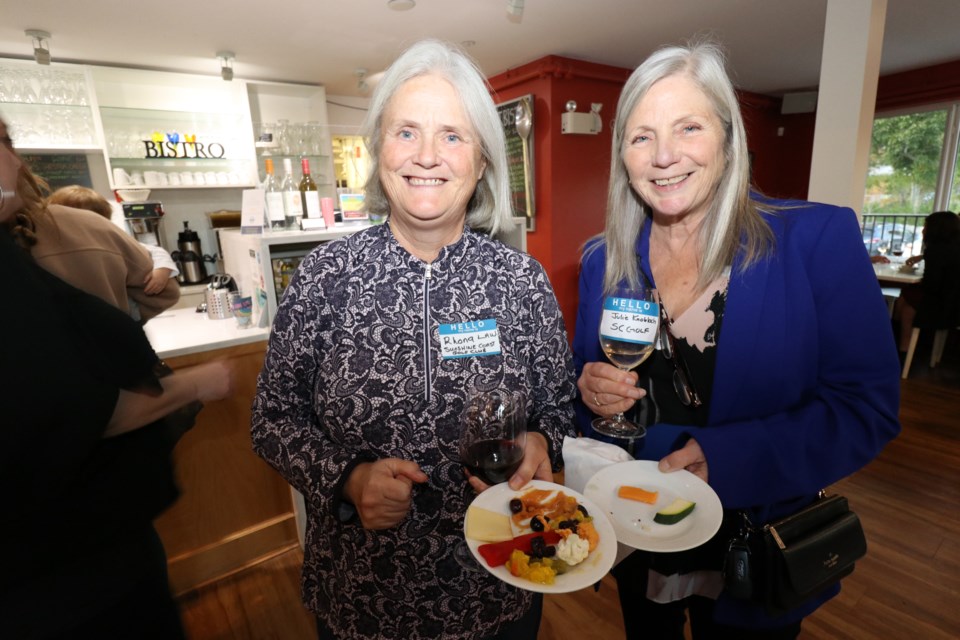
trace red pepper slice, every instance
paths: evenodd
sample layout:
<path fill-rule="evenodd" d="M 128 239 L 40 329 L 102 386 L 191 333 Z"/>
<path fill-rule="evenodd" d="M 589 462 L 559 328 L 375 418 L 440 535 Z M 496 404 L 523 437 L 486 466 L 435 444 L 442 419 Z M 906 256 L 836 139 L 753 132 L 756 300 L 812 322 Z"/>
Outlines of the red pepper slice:
<path fill-rule="evenodd" d="M 542 532 L 535 532 L 519 536 L 507 541 L 480 545 L 477 550 L 490 567 L 497 567 L 506 564 L 513 550 L 519 550 L 527 554 L 531 553 L 531 540 L 536 537 L 543 537 L 545 545 L 556 544 L 563 537 L 553 529 Z"/>

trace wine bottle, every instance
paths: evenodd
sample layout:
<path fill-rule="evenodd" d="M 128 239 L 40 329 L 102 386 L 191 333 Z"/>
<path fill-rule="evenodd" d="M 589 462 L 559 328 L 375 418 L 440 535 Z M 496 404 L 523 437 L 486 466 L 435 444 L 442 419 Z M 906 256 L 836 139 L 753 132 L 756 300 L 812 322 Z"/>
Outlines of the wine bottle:
<path fill-rule="evenodd" d="M 265 165 L 266 178 L 263 186 L 265 194 L 265 208 L 268 227 L 273 230 L 281 230 L 286 228 L 286 220 L 283 200 L 281 188 L 274 173 L 274 167 L 272 158 L 265 158 Z"/>
<path fill-rule="evenodd" d="M 323 220 L 320 198 L 317 186 L 312 177 L 310 172 L 309 159 L 305 157 L 301 158 L 302 177 L 299 185 L 299 189 L 302 199 L 302 206 L 303 214 L 306 218 Z"/>
<path fill-rule="evenodd" d="M 289 158 L 284 158 L 284 166 L 285 174 L 281 186 L 281 190 L 285 213 L 287 228 L 294 229 L 299 228 L 300 224 L 300 220 L 303 216 L 303 211 L 301 195 L 298 187 L 293 175 L 292 160 Z"/>

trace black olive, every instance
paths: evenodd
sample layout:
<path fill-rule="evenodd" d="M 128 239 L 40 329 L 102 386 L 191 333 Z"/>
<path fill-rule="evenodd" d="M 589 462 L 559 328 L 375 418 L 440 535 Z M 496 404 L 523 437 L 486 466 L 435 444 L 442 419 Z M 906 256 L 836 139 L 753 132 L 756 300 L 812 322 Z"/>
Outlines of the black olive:
<path fill-rule="evenodd" d="M 577 533 L 577 521 L 573 520 L 566 520 L 559 523 L 558 528 L 563 529 L 570 529 L 573 533 Z"/>
<path fill-rule="evenodd" d="M 587 510 L 582 504 L 577 504 L 577 509 L 582 513 L 584 517 L 588 517 L 589 515 L 588 511 Z"/>
<path fill-rule="evenodd" d="M 545 528 L 545 524 L 541 517 L 542 516 L 535 516 L 530 523 L 530 527 L 533 531 L 538 532 L 542 532 Z"/>
<path fill-rule="evenodd" d="M 521 500 L 517 498 L 513 498 L 515 499 L 510 500 L 509 505 L 510 511 L 513 513 L 520 513 L 523 509 L 523 505 Z"/>
<path fill-rule="evenodd" d="M 544 557 L 546 546 L 545 542 L 543 538 L 538 536 L 531 539 L 531 556 L 536 558 L 540 558 Z"/>
<path fill-rule="evenodd" d="M 547 558 L 552 557 L 556 555 L 556 546 L 546 546 L 542 553 L 542 557 Z"/>

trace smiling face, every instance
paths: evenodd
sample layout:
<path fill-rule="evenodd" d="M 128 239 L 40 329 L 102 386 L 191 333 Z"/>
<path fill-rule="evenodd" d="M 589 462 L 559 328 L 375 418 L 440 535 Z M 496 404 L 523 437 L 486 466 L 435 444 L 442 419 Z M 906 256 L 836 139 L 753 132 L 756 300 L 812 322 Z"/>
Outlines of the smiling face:
<path fill-rule="evenodd" d="M 425 75 L 411 79 L 400 86 L 385 108 L 381 123 L 382 143 L 379 161 L 379 177 L 390 205 L 391 221 L 418 228 L 435 228 L 450 225 L 450 229 L 461 229 L 466 213 L 466 208 L 485 166 L 478 137 L 472 126 L 452 85 L 437 75 Z"/>
<path fill-rule="evenodd" d="M 664 221 L 681 218 L 700 219 L 708 212 L 725 167 L 723 126 L 707 96 L 685 75 L 673 75 L 657 81 L 630 114 L 625 127 L 623 158 L 632 187 L 652 209 L 655 217 Z"/>

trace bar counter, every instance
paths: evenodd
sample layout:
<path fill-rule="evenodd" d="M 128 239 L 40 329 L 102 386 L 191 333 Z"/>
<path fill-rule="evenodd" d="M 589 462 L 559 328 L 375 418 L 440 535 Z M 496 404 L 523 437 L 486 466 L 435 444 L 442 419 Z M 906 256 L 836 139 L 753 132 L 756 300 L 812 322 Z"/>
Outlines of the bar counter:
<path fill-rule="evenodd" d="M 167 551 L 171 588 L 179 595 L 284 552 L 299 545 L 290 487 L 274 470 L 253 453 L 250 437 L 251 408 L 258 373 L 262 369 L 269 328 L 238 329 L 235 319 L 212 319 L 190 307 L 167 311 L 147 322 L 145 331 L 156 352 L 175 370 L 217 359 L 231 360 L 236 370 L 236 393 L 229 398 L 206 404 L 192 430 L 185 434 L 174 451 L 175 470 L 181 495 L 177 502 L 154 522 Z"/>

